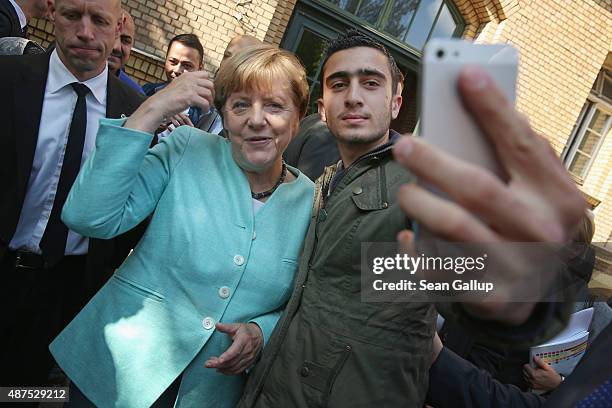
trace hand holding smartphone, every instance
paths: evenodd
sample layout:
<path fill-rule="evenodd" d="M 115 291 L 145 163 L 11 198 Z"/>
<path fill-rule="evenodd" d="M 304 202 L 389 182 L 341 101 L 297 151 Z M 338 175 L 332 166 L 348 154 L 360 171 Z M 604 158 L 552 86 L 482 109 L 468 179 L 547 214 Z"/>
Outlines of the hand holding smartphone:
<path fill-rule="evenodd" d="M 497 156 L 490 142 L 477 125 L 472 117 L 465 109 L 458 90 L 458 78 L 461 71 L 468 66 L 478 67 L 487 73 L 513 106 L 515 102 L 515 93 L 518 65 L 518 52 L 513 46 L 493 44 L 480 45 L 457 39 L 433 39 L 427 45 L 424 51 L 420 91 L 421 119 L 419 133 L 428 143 L 466 162 L 479 165 L 503 179 L 505 173 L 499 165 Z M 414 223 L 413 228 L 420 241 L 431 238 L 430 233 Z M 419 184 L 441 196 L 446 196 L 420 179 Z"/>
<path fill-rule="evenodd" d="M 428 44 L 424 51 L 420 98 L 421 114 L 420 133 L 427 142 L 461 159 L 484 167 L 498 175 L 502 174 L 495 154 L 490 143 L 464 108 L 458 91 L 457 82 L 460 71 L 467 66 L 476 66 L 487 72 L 509 100 L 514 106 L 518 63 L 518 52 L 513 46 L 492 44 L 480 45 L 456 39 L 433 39 Z"/>
<path fill-rule="evenodd" d="M 403 138 L 394 146 L 396 160 L 419 178 L 421 185 L 407 184 L 399 192 L 399 202 L 406 215 L 422 225 L 421 231 L 403 232 L 399 238 L 402 248 L 412 248 L 416 253 L 436 256 L 437 243 L 468 243 L 479 253 L 487 246 L 487 276 L 496 289 L 487 294 L 486 302 L 476 298 L 465 299 L 464 310 L 480 319 L 495 320 L 510 324 L 523 324 L 554 284 L 565 282 L 565 264 L 558 268 L 549 264 L 551 259 L 564 259 L 555 249 L 571 238 L 584 212 L 585 201 L 551 147 L 513 107 L 518 57 L 516 50 L 504 45 L 474 45 L 462 42 L 433 40 L 427 47 L 423 61 L 421 130 L 422 138 Z M 477 69 L 463 70 L 468 65 L 476 65 Z M 434 237 L 428 241 L 425 237 L 430 231 Z M 442 197 L 431 192 L 444 192 Z"/>

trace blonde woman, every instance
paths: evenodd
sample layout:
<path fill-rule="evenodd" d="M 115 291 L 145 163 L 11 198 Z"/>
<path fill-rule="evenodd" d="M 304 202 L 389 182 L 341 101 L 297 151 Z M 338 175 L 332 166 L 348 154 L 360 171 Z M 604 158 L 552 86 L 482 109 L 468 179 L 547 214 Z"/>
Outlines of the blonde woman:
<path fill-rule="evenodd" d="M 127 120 L 102 120 L 94 153 L 83 167 L 63 210 L 63 220 L 70 228 L 86 236 L 109 238 L 128 230 L 150 215 L 152 220 L 143 239 L 111 279 L 50 346 L 53 355 L 74 384 L 71 399 L 72 406 L 127 407 L 171 406 L 186 407 L 233 407 L 239 399 L 245 378 L 244 372 L 254 361 L 273 329 L 291 293 L 298 255 L 311 215 L 313 184 L 301 172 L 284 164 L 281 155 L 297 131 L 309 101 L 306 74 L 296 57 L 285 51 L 265 45 L 248 48 L 224 63 L 215 81 L 215 105 L 222 115 L 227 139 L 183 125 L 151 150 L 147 150 L 153 133 L 163 119 L 194 105 L 207 109 L 212 96 L 212 84 L 202 72 L 186 73 L 148 100 Z"/>

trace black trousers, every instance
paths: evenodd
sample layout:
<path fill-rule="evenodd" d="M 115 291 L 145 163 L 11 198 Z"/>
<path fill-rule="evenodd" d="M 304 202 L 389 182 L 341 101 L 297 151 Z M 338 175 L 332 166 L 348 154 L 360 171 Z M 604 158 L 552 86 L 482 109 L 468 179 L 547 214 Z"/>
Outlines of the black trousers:
<path fill-rule="evenodd" d="M 172 408 L 174 405 L 177 397 L 182 377 L 182 373 L 162 394 L 151 406 L 150 408 Z M 78 388 L 75 384 L 71 382 L 69 392 L 69 402 L 64 404 L 64 408 L 97 408 Z"/>
<path fill-rule="evenodd" d="M 6 253 L 0 263 L 0 386 L 45 386 L 54 361 L 48 349 L 48 345 L 82 308 L 87 300 L 84 284 L 86 256 L 66 256 L 53 268 L 28 269 L 15 267 L 14 258 L 11 253 Z"/>

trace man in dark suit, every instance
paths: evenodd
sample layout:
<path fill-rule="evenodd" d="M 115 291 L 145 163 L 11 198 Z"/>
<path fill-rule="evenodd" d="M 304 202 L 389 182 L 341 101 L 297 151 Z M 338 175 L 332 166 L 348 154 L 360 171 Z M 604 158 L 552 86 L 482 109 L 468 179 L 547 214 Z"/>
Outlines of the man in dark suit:
<path fill-rule="evenodd" d="M 147 83 L 142 87 L 143 91 L 146 96 L 151 96 L 163 89 L 172 81 L 180 76 L 184 72 L 189 72 L 198 71 L 203 69 L 203 59 L 204 53 L 202 44 L 195 34 L 179 34 L 171 39 L 168 46 L 164 67 L 167 81 L 159 83 Z M 169 130 L 159 134 L 160 137 L 164 137 L 171 133 L 174 128 L 182 125 L 195 126 L 204 114 L 199 107 L 192 106 L 185 112 L 175 115 L 167 125 Z"/>
<path fill-rule="evenodd" d="M 26 37 L 26 27 L 31 18 L 42 18 L 47 15 L 48 7 L 50 1 L 46 0 L 0 0 L 0 37 Z"/>
<path fill-rule="evenodd" d="M 48 54 L 0 57 L 0 121 L 4 130 L 0 134 L 0 278 L 0 385 L 44 385 L 53 362 L 47 346 L 55 335 L 67 324 L 125 256 L 137 237 L 127 236 L 111 241 L 88 239 L 69 230 L 60 220 L 61 209 L 82 163 L 93 150 L 99 119 L 131 114 L 142 101 L 142 97 L 114 76 L 109 74 L 107 60 L 120 29 L 120 0 L 56 0 L 50 11 L 55 24 L 57 48 Z"/>

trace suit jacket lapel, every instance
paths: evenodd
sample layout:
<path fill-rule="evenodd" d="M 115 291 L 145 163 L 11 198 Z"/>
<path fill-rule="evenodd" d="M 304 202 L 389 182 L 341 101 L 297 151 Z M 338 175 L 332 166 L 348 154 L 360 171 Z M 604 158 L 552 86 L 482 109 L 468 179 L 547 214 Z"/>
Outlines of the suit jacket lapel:
<path fill-rule="evenodd" d="M 49 65 L 49 53 L 32 56 L 23 66 L 22 80 L 13 84 L 14 105 L 16 108 L 14 125 L 17 148 L 18 191 L 21 196 L 25 194 L 26 189 L 33 162 L 37 141 Z"/>
<path fill-rule="evenodd" d="M 121 110 L 126 104 L 126 96 L 123 91 L 121 87 L 119 82 L 120 80 L 112 74 L 109 69 L 108 73 L 107 90 L 106 118 L 120 118 L 122 114 L 127 114 Z"/>
<path fill-rule="evenodd" d="M 8 1 L 0 2 L 0 8 L 4 14 L 8 17 L 11 25 L 11 31 L 9 36 L 19 36 L 25 38 L 27 26 L 23 29 L 21 28 L 21 24 L 19 20 L 19 17 L 15 9 L 12 4 L 11 5 Z"/>

